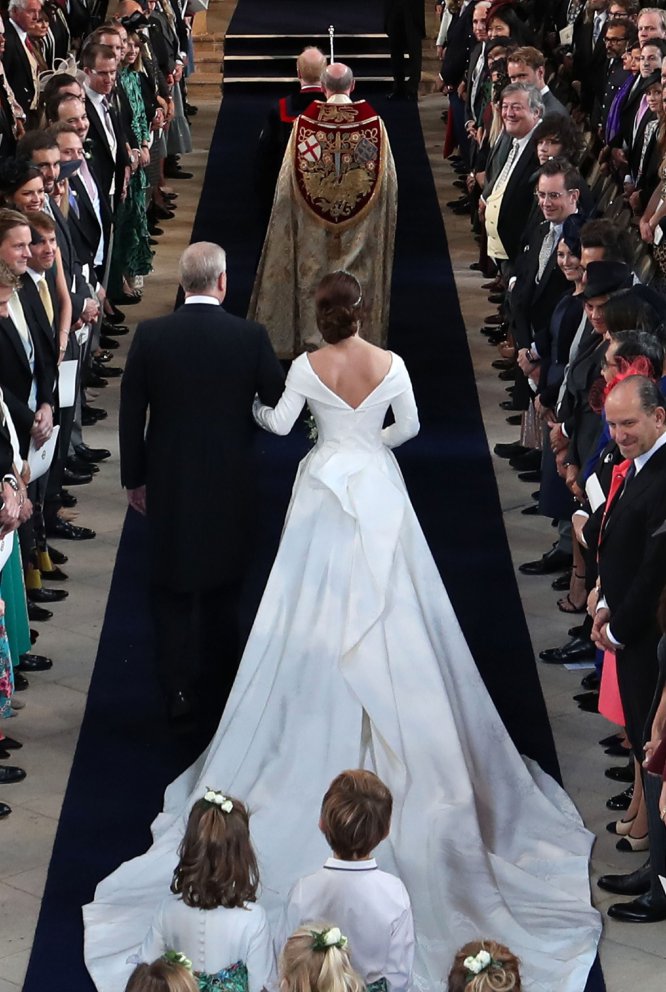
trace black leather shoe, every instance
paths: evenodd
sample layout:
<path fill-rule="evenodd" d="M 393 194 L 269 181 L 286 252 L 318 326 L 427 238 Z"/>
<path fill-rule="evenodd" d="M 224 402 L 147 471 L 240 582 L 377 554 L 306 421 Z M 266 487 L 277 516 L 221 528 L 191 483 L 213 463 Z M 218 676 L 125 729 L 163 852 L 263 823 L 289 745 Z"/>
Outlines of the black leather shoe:
<path fill-rule="evenodd" d="M 529 471 L 527 472 L 523 472 L 518 474 L 518 480 L 529 483 L 539 483 L 541 480 L 541 471 Z"/>
<path fill-rule="evenodd" d="M 492 314 L 483 319 L 487 326 L 497 326 L 501 325 L 505 321 L 501 314 Z"/>
<path fill-rule="evenodd" d="M 138 305 L 142 299 L 140 295 L 126 294 L 123 293 L 118 295 L 113 302 L 119 302 L 126 306 Z M 114 325 L 114 328 L 118 325 Z"/>
<path fill-rule="evenodd" d="M 150 235 L 154 237 L 158 237 L 164 234 L 163 229 L 154 224 L 149 223 L 148 228 Z"/>
<path fill-rule="evenodd" d="M 94 373 L 107 379 L 120 377 L 123 373 L 123 368 L 117 366 L 105 365 L 96 361 L 92 361 L 92 368 Z"/>
<path fill-rule="evenodd" d="M 0 784 L 9 784 L 18 782 L 24 780 L 26 777 L 26 772 L 21 768 L 10 766 L 0 767 Z"/>
<path fill-rule="evenodd" d="M 507 423 L 511 426 L 520 426 L 522 422 L 522 416 L 519 414 L 515 414 L 505 418 Z"/>
<path fill-rule="evenodd" d="M 77 541 L 90 540 L 96 538 L 96 532 L 92 529 L 80 526 L 76 526 L 57 517 L 56 523 L 48 531 L 49 536 L 54 536 L 65 539 Z"/>
<path fill-rule="evenodd" d="M 125 319 L 125 314 L 116 307 L 111 304 L 111 300 L 109 303 L 112 307 L 111 313 L 104 311 L 103 316 L 103 322 L 107 322 L 111 324 L 122 324 Z"/>
<path fill-rule="evenodd" d="M 634 780 L 634 770 L 633 759 L 630 763 L 624 766 L 613 766 L 606 769 L 604 775 L 610 779 L 625 783 L 632 783 Z"/>
<path fill-rule="evenodd" d="M 129 334 L 129 327 L 124 324 L 108 325 L 102 324 L 102 334 L 108 334 L 112 337 L 114 336 L 121 337 Z M 100 346 L 105 347 L 118 347 L 117 343 L 112 346 L 103 344 L 102 340 L 100 338 Z"/>
<path fill-rule="evenodd" d="M 621 922 L 640 923 L 654 923 L 666 920 L 666 902 L 662 900 L 658 903 L 653 900 L 651 893 L 647 893 L 627 903 L 618 903 L 611 905 L 608 909 L 608 916 Z"/>
<path fill-rule="evenodd" d="M 53 569 L 48 571 L 40 570 L 42 580 L 55 581 L 61 582 L 69 579 L 68 575 L 61 570 L 57 565 Z"/>
<path fill-rule="evenodd" d="M 498 378 L 502 381 L 516 381 L 518 377 L 518 373 L 515 368 L 511 368 L 503 371 L 499 373 Z"/>
<path fill-rule="evenodd" d="M 108 415 L 106 411 L 98 408 L 93 408 L 89 406 L 85 406 L 82 410 L 81 419 L 82 426 L 93 426 L 100 420 L 105 419 Z"/>
<path fill-rule="evenodd" d="M 100 337 L 100 345 L 105 348 L 110 349 L 114 349 L 119 347 L 119 342 L 113 338 L 107 335 L 103 334 Z"/>
<path fill-rule="evenodd" d="M 529 515 L 527 516 L 539 515 L 539 508 L 537 504 L 533 504 L 522 509 L 521 512 L 522 515 Z"/>
<path fill-rule="evenodd" d="M 164 171 L 165 178 L 172 179 L 177 179 L 184 180 L 193 178 L 193 173 L 183 170 L 179 167 L 175 168 L 171 167 L 165 167 L 165 173 Z"/>
<path fill-rule="evenodd" d="M 104 365 L 110 362 L 113 358 L 113 352 L 109 350 L 100 350 L 95 355 L 95 361 Z"/>
<path fill-rule="evenodd" d="M 93 476 L 99 472 L 99 468 L 97 464 L 84 461 L 78 458 L 78 456 L 75 456 L 68 459 L 66 463 L 66 467 L 76 474 L 85 475 L 93 475 Z"/>
<path fill-rule="evenodd" d="M 500 305 L 504 302 L 505 298 L 505 293 L 491 293 L 488 297 L 488 302 L 495 305 Z"/>
<path fill-rule="evenodd" d="M 589 692 L 599 688 L 600 683 L 600 679 L 596 671 L 594 671 L 583 677 L 581 681 L 581 687 Z"/>
<path fill-rule="evenodd" d="M 585 624 L 581 624 L 571 627 L 567 632 L 569 637 L 584 637 L 586 633 L 586 628 Z"/>
<path fill-rule="evenodd" d="M 39 632 L 31 628 L 29 630 L 31 646 L 35 645 L 39 637 Z M 16 682 L 15 687 L 16 689 Z"/>
<path fill-rule="evenodd" d="M 52 562 L 57 565 L 62 565 L 68 563 L 68 556 L 64 553 L 48 544 L 47 548 Z"/>
<path fill-rule="evenodd" d="M 592 642 L 583 638 L 574 638 L 561 647 L 543 650 L 539 654 L 539 658 L 546 663 L 562 664 L 585 660 L 595 657 L 596 649 Z"/>
<path fill-rule="evenodd" d="M 57 495 L 57 499 L 63 507 L 72 508 L 76 506 L 78 502 L 78 498 L 64 489 L 61 489 Z"/>
<path fill-rule="evenodd" d="M 610 798 L 606 803 L 607 808 L 614 811 L 625 811 L 629 808 L 633 794 L 633 785 L 628 787 L 624 792 Z"/>
<path fill-rule="evenodd" d="M 33 603 L 28 600 L 27 607 L 28 617 L 30 621 L 38 622 L 42 621 L 43 622 L 50 620 L 53 616 L 52 612 Z"/>
<path fill-rule="evenodd" d="M 599 694 L 593 692 L 584 694 L 582 698 L 578 700 L 578 708 L 584 712 L 597 713 L 599 712 L 598 708 Z"/>
<path fill-rule="evenodd" d="M 92 473 L 77 473 L 66 467 L 63 472 L 63 482 L 70 486 L 84 485 L 92 482 Z"/>
<path fill-rule="evenodd" d="M 492 346 L 496 346 L 506 341 L 508 336 L 507 331 L 503 328 L 498 328 L 496 333 L 488 334 L 488 344 Z"/>
<path fill-rule="evenodd" d="M 108 384 L 107 380 L 94 371 L 94 363 L 93 363 L 90 370 L 86 373 L 85 380 L 85 387 L 88 388 L 98 389 L 105 388 Z"/>
<path fill-rule="evenodd" d="M 499 407 L 504 410 L 511 411 L 521 410 L 521 405 L 515 402 L 514 399 L 510 399 L 499 402 Z M 525 466 L 526 470 L 529 466 Z"/>
<path fill-rule="evenodd" d="M 546 552 L 540 559 L 519 565 L 519 570 L 522 574 L 531 575 L 543 575 L 561 571 L 564 568 L 570 567 L 572 563 L 572 555 L 561 551 L 554 545 L 550 551 Z"/>
<path fill-rule="evenodd" d="M 5 803 L 0 803 L 0 818 L 4 818 L 11 814 L 12 810 L 10 806 Z"/>
<path fill-rule="evenodd" d="M 604 753 L 612 757 L 618 757 L 627 758 L 631 757 L 631 753 L 630 749 L 619 744 L 614 744 L 604 749 Z"/>
<path fill-rule="evenodd" d="M 92 463 L 100 462 L 110 457 L 111 453 L 108 449 L 102 448 L 92 448 L 85 443 L 77 445 L 74 449 L 77 457 L 80 461 Z"/>
<path fill-rule="evenodd" d="M 27 597 L 30 602 L 37 603 L 50 603 L 59 602 L 67 598 L 69 594 L 66 590 L 54 589 L 38 588 L 27 591 Z"/>
<path fill-rule="evenodd" d="M 174 217 L 174 213 L 166 208 L 157 203 L 154 202 L 148 213 L 156 220 L 162 220 L 171 219 Z"/>
<path fill-rule="evenodd" d="M 534 450 L 530 450 L 525 453 L 510 458 L 509 465 L 517 471 L 531 471 L 540 469 L 542 457 L 541 452 Z"/>
<path fill-rule="evenodd" d="M 568 591 L 570 584 L 570 572 L 567 572 L 560 576 L 551 583 L 551 588 L 557 591 Z"/>
<path fill-rule="evenodd" d="M 17 750 L 22 748 L 23 744 L 17 740 L 7 736 L 0 739 L 0 747 L 6 750 Z"/>
<path fill-rule="evenodd" d="M 499 443 L 494 446 L 494 454 L 501 458 L 508 459 L 527 452 L 529 449 L 517 442 L 513 442 L 511 443 Z"/>
<path fill-rule="evenodd" d="M 515 367 L 516 364 L 515 361 L 508 359 L 496 359 L 491 363 L 491 367 L 498 370 L 504 370 Z"/>
<path fill-rule="evenodd" d="M 29 682 L 27 678 L 21 673 L 17 667 L 14 671 L 14 691 L 24 691 L 29 688 Z"/>
<path fill-rule="evenodd" d="M 20 655 L 20 661 L 17 670 L 24 672 L 33 672 L 46 671 L 51 669 L 53 665 L 52 661 L 49 657 L 28 653 Z M 3 744 L 0 746 L 7 746 Z"/>
<path fill-rule="evenodd" d="M 649 859 L 644 865 L 632 872 L 624 875 L 603 875 L 598 879 L 597 884 L 601 889 L 620 895 L 635 896 L 643 895 L 649 892 L 651 887 L 650 870 L 650 864 Z"/>

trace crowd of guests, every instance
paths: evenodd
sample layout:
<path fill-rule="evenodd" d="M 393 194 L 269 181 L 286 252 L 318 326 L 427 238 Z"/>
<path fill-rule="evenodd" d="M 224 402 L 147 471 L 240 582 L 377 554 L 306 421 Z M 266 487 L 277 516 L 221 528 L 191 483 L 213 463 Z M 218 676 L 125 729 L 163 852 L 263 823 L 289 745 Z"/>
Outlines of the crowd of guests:
<path fill-rule="evenodd" d="M 664 426 L 666 222 L 666 11 L 634 0 L 557 0 L 535 3 L 506 0 L 466 0 L 448 10 L 437 42 L 442 54 L 441 82 L 449 97 L 445 151 L 458 175 L 460 198 L 446 205 L 456 216 L 467 217 L 480 254 L 473 267 L 489 280 L 482 285 L 495 308 L 480 331 L 498 352 L 492 363 L 510 395 L 500 404 L 519 433 L 513 443 L 495 445 L 495 456 L 507 460 L 531 491 L 532 503 L 522 512 L 547 517 L 558 528 L 554 547 L 518 568 L 525 575 L 553 575 L 559 611 L 577 619 L 565 644 L 540 652 L 545 664 L 591 663 L 575 699 L 582 710 L 603 713 L 621 729 L 600 742 L 610 755 L 627 759 L 606 773 L 629 787 L 606 804 L 625 815 L 607 825 L 621 851 L 650 851 L 649 861 L 628 875 L 602 875 L 600 887 L 634 899 L 610 906 L 609 914 L 628 923 L 666 920 L 666 897 L 657 877 L 665 873 L 664 692 L 666 549 L 666 435 Z"/>
<path fill-rule="evenodd" d="M 123 370 L 111 362 L 120 336 L 128 333 L 123 309 L 141 301 L 144 280 L 151 274 L 154 247 L 164 231 L 158 224 L 173 218 L 177 193 L 166 181 L 192 178 L 180 165 L 179 156 L 191 151 L 189 118 L 197 109 L 187 103 L 185 77 L 192 66 L 191 17 L 183 17 L 183 6 L 170 0 L 122 0 L 107 20 L 106 3 L 88 5 L 78 0 L 10 0 L 0 19 L 0 471 L 2 481 L 0 549 L 2 614 L 0 621 L 0 718 L 14 717 L 24 705 L 22 691 L 29 687 L 29 676 L 53 668 L 50 657 L 30 651 L 39 633 L 30 625 L 52 618 L 51 605 L 67 598 L 65 556 L 51 541 L 95 539 L 94 530 L 72 523 L 77 499 L 69 488 L 90 483 L 110 451 L 87 445 L 83 432 L 108 416 L 105 410 L 89 403 L 89 390 L 101 390 Z M 0 784 L 19 782 L 26 776 L 21 767 L 0 764 Z M 6 759 L 23 745 L 0 729 L 0 758 Z M 0 818 L 12 812 L 6 803 L 0 803 Z"/>
<path fill-rule="evenodd" d="M 270 927 L 265 911 L 256 901 L 260 879 L 251 838 L 248 812 L 243 802 L 210 788 L 192 807 L 179 851 L 179 861 L 173 873 L 170 895 L 156 908 L 153 922 L 138 952 L 128 957 L 128 964 L 140 961 L 127 983 L 126 992 L 201 992 L 215 989 L 230 992 L 259 992 L 279 987 L 282 992 L 405 992 L 412 987 L 415 944 L 410 900 L 401 879 L 378 869 L 373 852 L 389 835 L 393 803 L 391 792 L 374 773 L 361 769 L 344 771 L 334 779 L 323 798 L 319 826 L 332 853 L 320 870 L 295 882 L 277 925 Z M 455 955 L 448 978 L 448 992 L 521 992 L 520 963 L 506 947 L 493 940 L 466 943 Z"/>

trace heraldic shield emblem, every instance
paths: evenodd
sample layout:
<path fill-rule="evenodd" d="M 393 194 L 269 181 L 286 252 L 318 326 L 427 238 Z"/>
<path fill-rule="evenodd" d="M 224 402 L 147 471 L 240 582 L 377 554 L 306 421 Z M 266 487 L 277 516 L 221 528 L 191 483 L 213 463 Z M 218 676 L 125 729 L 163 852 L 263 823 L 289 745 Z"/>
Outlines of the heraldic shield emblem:
<path fill-rule="evenodd" d="M 331 228 L 339 231 L 362 218 L 380 188 L 384 169 L 385 150 L 381 123 L 375 111 L 364 100 L 357 103 L 342 104 L 314 102 L 297 118 L 295 139 L 293 143 L 295 158 L 295 187 L 306 208 L 320 221 Z"/>

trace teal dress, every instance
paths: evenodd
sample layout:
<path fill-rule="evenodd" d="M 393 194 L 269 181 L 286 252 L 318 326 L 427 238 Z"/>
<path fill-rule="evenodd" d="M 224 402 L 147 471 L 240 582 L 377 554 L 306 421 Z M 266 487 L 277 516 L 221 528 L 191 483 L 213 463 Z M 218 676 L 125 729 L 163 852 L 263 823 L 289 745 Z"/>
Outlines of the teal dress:
<path fill-rule="evenodd" d="M 121 293 L 123 276 L 131 277 L 149 274 L 152 270 L 153 254 L 150 247 L 148 225 L 146 213 L 146 191 L 148 184 L 144 168 L 138 168 L 130 177 L 126 199 L 118 202 L 112 256 L 109 279 L 109 292 L 111 296 Z M 140 143 L 150 140 L 150 133 L 138 73 L 124 66 L 117 76 L 128 98 L 133 114 L 133 129 Z"/>
<path fill-rule="evenodd" d="M 20 545 L 16 534 L 10 556 L 3 569 L 0 579 L 0 597 L 5 601 L 5 611 L 4 624 L 9 642 L 9 647 L 12 661 L 14 668 L 18 665 L 22 654 L 29 652 L 31 647 L 30 632 L 26 597 L 20 553 Z"/>
<path fill-rule="evenodd" d="M 208 974 L 204 972 L 194 972 L 198 984 L 199 992 L 249 992 L 248 969 L 242 961 L 237 963 L 214 974 Z"/>

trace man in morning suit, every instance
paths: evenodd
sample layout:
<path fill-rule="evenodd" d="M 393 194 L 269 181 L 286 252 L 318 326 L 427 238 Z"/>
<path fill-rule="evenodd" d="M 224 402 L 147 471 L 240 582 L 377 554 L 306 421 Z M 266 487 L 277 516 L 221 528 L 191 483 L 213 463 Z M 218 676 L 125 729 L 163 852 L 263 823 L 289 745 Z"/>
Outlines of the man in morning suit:
<path fill-rule="evenodd" d="M 86 110 L 89 121 L 89 137 L 92 147 L 92 163 L 95 175 L 102 191 L 112 206 L 122 198 L 129 176 L 130 160 L 121 125 L 111 99 L 116 82 L 117 62 L 113 49 L 97 43 L 84 47 L 82 63 L 86 78 L 84 85 Z"/>
<path fill-rule="evenodd" d="M 282 394 L 284 375 L 263 326 L 231 315 L 222 308 L 227 286 L 225 252 L 217 245 L 201 241 L 188 246 L 180 261 L 180 281 L 185 293 L 185 304 L 168 316 L 138 324 L 121 384 L 120 431 L 121 478 L 130 506 L 147 517 L 152 597 L 160 678 L 167 697 L 168 715 L 173 725 L 188 726 L 200 701 L 206 703 L 211 719 L 218 719 L 234 679 L 238 661 L 237 604 L 246 551 L 246 530 L 252 493 L 250 459 L 254 430 L 251 408 L 255 394 L 272 407 Z"/>
<path fill-rule="evenodd" d="M 583 528 L 589 549 L 596 549 L 598 564 L 598 594 L 592 636 L 597 647 L 616 654 L 617 675 L 627 732 L 636 759 L 642 763 L 644 745 L 651 732 L 648 720 L 658 679 L 657 646 L 660 636 L 656 615 L 658 602 L 666 583 L 666 421 L 665 399 L 654 382 L 641 376 L 631 376 L 613 386 L 604 405 L 610 433 L 625 460 L 615 468 L 605 507 L 600 507 Z M 613 904 L 608 915 L 625 922 L 654 922 L 666 919 L 666 896 L 657 876 L 666 874 L 666 863 L 659 810 L 660 780 L 645 773 L 643 780 L 651 845 L 651 890 L 630 902 Z"/>
<path fill-rule="evenodd" d="M 270 110 L 259 138 L 255 163 L 255 189 L 257 194 L 262 233 L 266 230 L 270 216 L 276 184 L 294 121 L 316 99 L 326 99 L 321 86 L 321 76 L 326 67 L 326 59 L 320 49 L 311 46 L 304 49 L 298 57 L 296 65 L 300 87 L 298 91 L 281 98 Z"/>
<path fill-rule="evenodd" d="M 35 121 L 38 96 L 38 67 L 36 59 L 31 52 L 30 41 L 27 33 L 36 23 L 42 12 L 42 0 L 10 0 L 7 16 L 5 20 L 5 49 L 3 57 L 4 69 L 15 97 L 28 119 Z"/>

